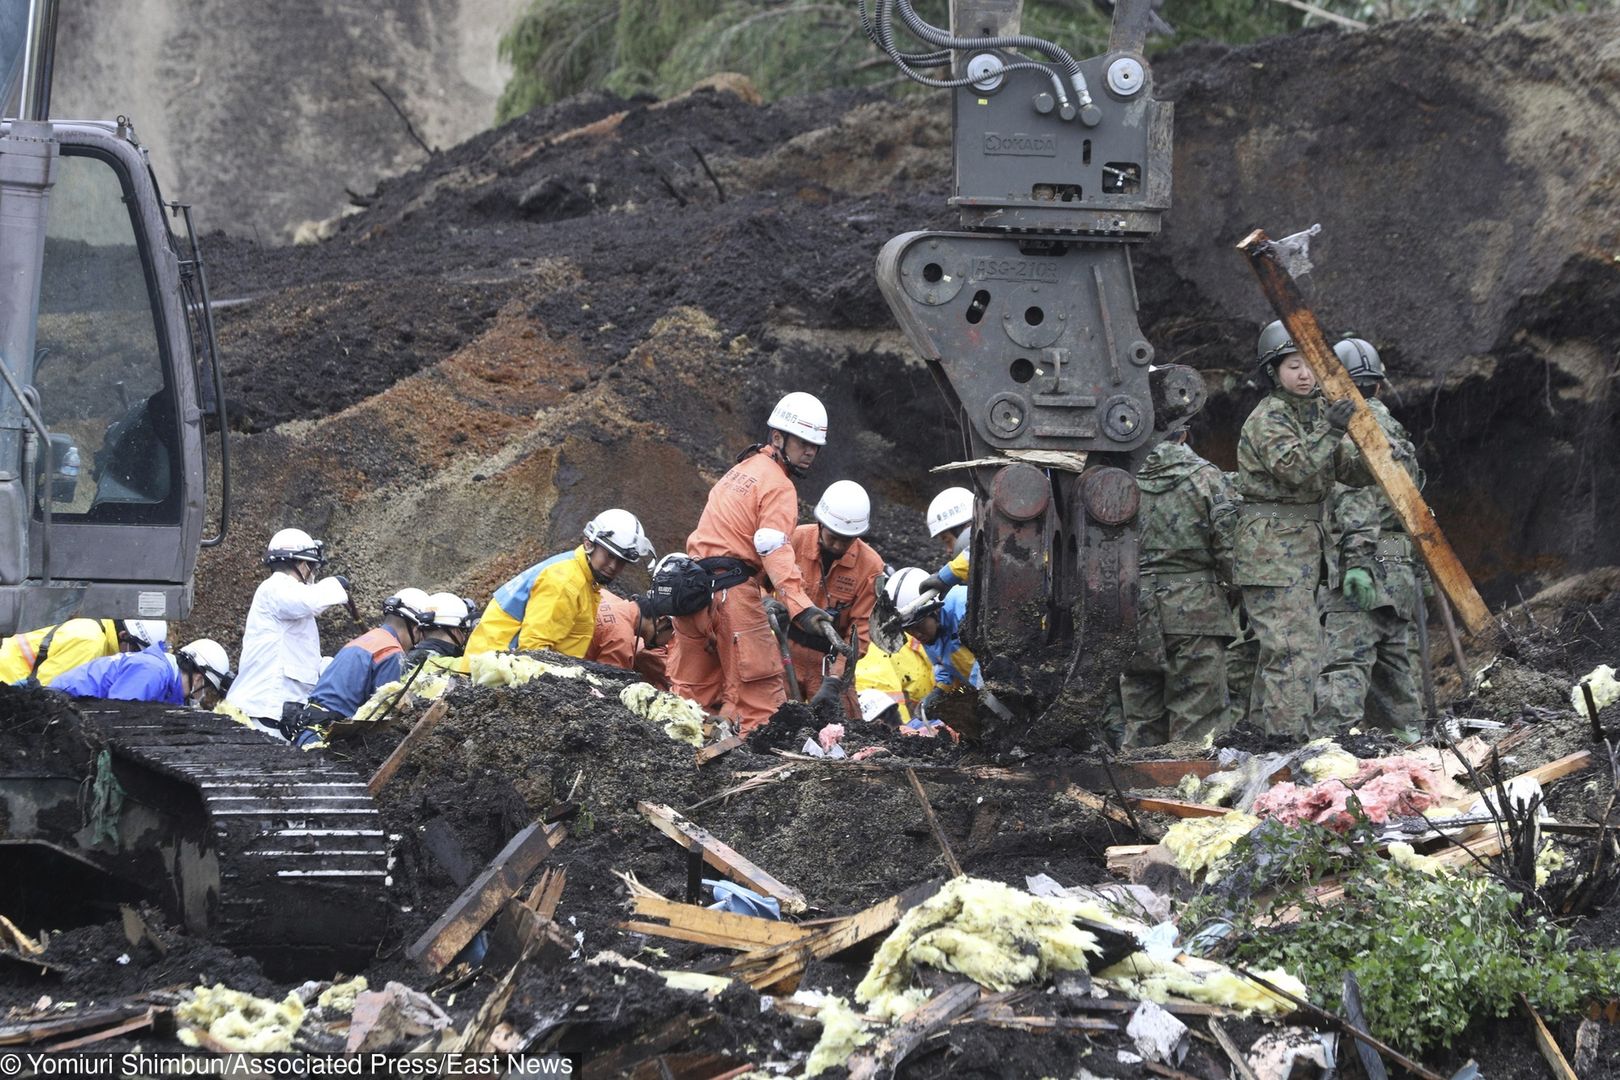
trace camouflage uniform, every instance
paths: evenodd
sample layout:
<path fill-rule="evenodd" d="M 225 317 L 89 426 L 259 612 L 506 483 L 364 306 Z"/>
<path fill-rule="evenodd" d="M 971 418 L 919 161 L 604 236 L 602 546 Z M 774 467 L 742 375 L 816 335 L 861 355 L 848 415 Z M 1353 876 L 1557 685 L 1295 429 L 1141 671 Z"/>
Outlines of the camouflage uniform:
<path fill-rule="evenodd" d="M 1391 504 L 1378 488 L 1336 488 L 1332 518 L 1343 567 L 1364 569 L 1371 575 L 1376 595 L 1372 610 L 1363 611 L 1336 590 L 1324 597 L 1325 665 L 1317 681 L 1317 724 L 1332 731 L 1364 722 L 1386 729 L 1420 727 L 1423 717 L 1411 648 L 1416 637 L 1412 620 L 1422 609 L 1423 600 L 1414 562 L 1413 546 Z M 1412 441 L 1405 430 L 1377 397 L 1366 402 L 1391 443 L 1393 454 L 1416 484 L 1421 482 Z"/>
<path fill-rule="evenodd" d="M 1201 738 L 1221 725 L 1226 709 L 1226 646 L 1237 630 L 1223 583 L 1231 579 L 1231 541 L 1237 507 L 1224 473 L 1184 445 L 1167 441 L 1152 449 L 1136 479 L 1142 491 L 1140 548 L 1141 600 L 1138 649 L 1120 683 L 1126 747 Z"/>
<path fill-rule="evenodd" d="M 1244 606 L 1259 647 L 1248 719 L 1271 734 L 1320 735 L 1313 722 L 1315 684 L 1321 661 L 1322 643 L 1316 591 L 1322 582 L 1337 590 L 1338 578 L 1335 553 L 1325 536 L 1325 501 L 1336 479 L 1360 487 L 1368 481 L 1365 471 L 1350 439 L 1327 423 L 1321 393 L 1299 398 L 1277 388 L 1261 401 L 1243 425 L 1238 444 L 1238 491 L 1243 500 L 1234 542 L 1234 583 L 1242 586 Z"/>
<path fill-rule="evenodd" d="M 1237 636 L 1228 643 L 1226 651 L 1227 715 L 1222 727 L 1228 728 L 1244 720 L 1247 715 L 1258 650 L 1256 641 L 1245 612 L 1239 602 L 1234 613 L 1238 626 Z M 1237 506 L 1241 508 L 1242 498 L 1236 492 L 1238 474 L 1234 471 L 1223 473 Z"/>

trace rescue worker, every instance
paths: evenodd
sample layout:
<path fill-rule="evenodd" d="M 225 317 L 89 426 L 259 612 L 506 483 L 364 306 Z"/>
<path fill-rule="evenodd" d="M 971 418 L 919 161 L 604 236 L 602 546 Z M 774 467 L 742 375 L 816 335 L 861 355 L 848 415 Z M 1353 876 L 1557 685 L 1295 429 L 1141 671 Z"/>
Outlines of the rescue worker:
<path fill-rule="evenodd" d="M 349 583 L 342 575 L 316 579 L 326 563 L 324 545 L 302 530 L 290 528 L 278 531 L 269 541 L 263 561 L 272 571 L 256 591 L 244 625 L 239 671 L 226 696 L 226 703 L 267 731 L 279 733 L 284 706 L 290 703 L 303 704 L 319 679 L 322 656 L 316 616 L 329 608 L 349 602 Z"/>
<path fill-rule="evenodd" d="M 608 509 L 598 514 L 584 526 L 582 544 L 527 568 L 496 591 L 467 643 L 466 654 L 510 650 L 550 650 L 576 658 L 584 658 L 593 639 L 602 588 L 612 583 L 628 564 L 647 558 L 654 552 L 637 517 L 624 509 Z"/>
<path fill-rule="evenodd" d="M 972 491 L 964 487 L 952 487 L 941 492 L 931 501 L 926 516 L 931 538 L 939 539 L 945 546 L 948 562 L 924 583 L 924 590 L 945 594 L 952 585 L 967 584 L 970 562 L 972 525 L 975 511 L 975 497 Z"/>
<path fill-rule="evenodd" d="M 854 481 L 840 480 L 828 486 L 813 510 L 816 521 L 795 527 L 790 542 L 809 601 L 829 613 L 836 634 L 854 648 L 856 663 L 871 642 L 868 623 L 876 601 L 875 580 L 885 567 L 880 556 L 861 539 L 870 528 L 870 499 L 864 488 Z M 796 626 L 789 626 L 790 656 L 805 700 L 817 700 L 829 660 L 839 665 L 839 678 L 829 683 L 829 690 L 844 697 L 844 714 L 852 719 L 860 714 L 854 681 L 834 657 L 829 639 L 823 634 L 813 637 Z"/>
<path fill-rule="evenodd" d="M 686 553 L 713 576 L 714 594 L 710 605 L 692 614 L 675 616 L 675 643 L 670 670 L 671 690 L 734 722 L 744 734 L 767 723 L 786 698 L 780 655 L 762 604 L 766 584 L 787 608 L 792 624 L 811 637 L 823 636 L 822 625 L 831 625 L 831 615 L 810 601 L 788 537 L 797 523 L 798 498 L 792 478 L 805 475 L 827 438 L 827 414 L 821 402 L 810 394 L 794 391 L 777 402 L 767 421 L 767 442 L 749 446 L 711 490 L 700 521 L 687 540 Z"/>
<path fill-rule="evenodd" d="M 447 591 L 429 595 L 427 602 L 429 621 L 422 626 L 422 633 L 416 645 L 407 651 L 401 665 L 404 669 L 414 667 L 430 656 L 453 659 L 462 656 L 475 622 L 472 602 Z"/>
<path fill-rule="evenodd" d="M 933 666 L 934 687 L 921 702 L 921 710 L 925 713 L 939 702 L 946 692 L 983 688 L 983 681 L 978 662 L 971 651 L 961 642 L 961 630 L 966 616 L 967 588 L 961 585 L 954 586 L 943 596 L 921 587 L 928 575 L 921 568 L 907 567 L 897 571 L 885 584 L 891 600 L 900 614 L 905 632 L 920 643 Z"/>
<path fill-rule="evenodd" d="M 1317 380 L 1279 320 L 1262 330 L 1257 348 L 1259 372 L 1271 389 L 1245 421 L 1238 442 L 1238 494 L 1243 498 L 1233 543 L 1234 583 L 1240 586 L 1258 651 L 1248 719 L 1268 733 L 1310 738 L 1322 733 L 1313 721 L 1315 684 L 1321 663 L 1321 628 L 1315 592 L 1320 584 L 1339 587 L 1335 552 L 1325 539 L 1326 501 L 1336 480 L 1358 486 L 1366 482 L 1357 453 L 1345 435 L 1354 406 L 1347 398 L 1324 404 Z"/>
<path fill-rule="evenodd" d="M 50 686 L 64 673 L 96 659 L 143 650 L 166 640 L 167 624 L 160 620 L 126 620 L 74 618 L 59 624 L 17 634 L 0 641 L 0 682 L 15 684 L 31 679 L 40 685 Z"/>
<path fill-rule="evenodd" d="M 1136 477 L 1142 493 L 1139 514 L 1140 608 L 1138 618 L 1138 647 L 1120 681 L 1124 747 L 1201 739 L 1221 728 L 1226 708 L 1226 649 L 1238 630 L 1225 592 L 1231 577 L 1231 541 L 1238 508 L 1224 473 L 1190 448 L 1185 426 L 1174 429 L 1149 453 Z"/>
<path fill-rule="evenodd" d="M 281 726 L 282 734 L 296 744 L 303 732 L 314 731 L 321 740 L 335 723 L 352 718 L 378 688 L 399 679 L 405 652 L 417 646 L 433 615 L 430 598 L 424 590 L 406 587 L 385 599 L 380 625 L 350 640 L 336 652 L 318 680 L 306 703 L 286 709 Z"/>
<path fill-rule="evenodd" d="M 191 704 L 204 709 L 212 708 L 229 684 L 232 677 L 228 655 L 222 646 L 210 639 L 199 639 L 184 646 L 171 656 L 162 641 L 140 651 L 99 658 L 62 674 L 52 688 L 73 696 L 114 700 L 161 702 L 176 705 Z"/>
<path fill-rule="evenodd" d="M 866 700 L 865 695 L 871 692 L 881 693 L 899 709 L 900 720 L 903 725 L 918 717 L 921 704 L 935 688 L 933 665 L 923 645 L 908 634 L 902 634 L 902 644 L 893 652 L 886 651 L 878 641 L 872 641 L 857 663 L 855 683 L 859 700 Z"/>
<path fill-rule="evenodd" d="M 660 689 L 668 689 L 668 646 L 674 635 L 673 618 L 658 610 L 652 596 L 640 595 L 627 599 L 604 590 L 597 614 L 593 639 L 585 659 L 635 671 L 647 682 Z"/>
<path fill-rule="evenodd" d="M 1322 606 L 1325 641 L 1324 666 L 1316 688 L 1318 727 L 1342 731 L 1362 722 L 1399 733 L 1410 742 L 1421 736 L 1423 715 L 1412 649 L 1417 636 L 1412 621 L 1422 615 L 1424 603 L 1411 541 L 1388 498 L 1376 487 L 1337 487 L 1332 515 L 1343 573 L 1341 591 L 1328 594 Z M 1335 351 L 1389 441 L 1393 456 L 1416 484 L 1422 484 L 1411 437 L 1379 398 L 1385 372 L 1377 351 L 1363 339 L 1351 338 L 1336 343 Z"/>

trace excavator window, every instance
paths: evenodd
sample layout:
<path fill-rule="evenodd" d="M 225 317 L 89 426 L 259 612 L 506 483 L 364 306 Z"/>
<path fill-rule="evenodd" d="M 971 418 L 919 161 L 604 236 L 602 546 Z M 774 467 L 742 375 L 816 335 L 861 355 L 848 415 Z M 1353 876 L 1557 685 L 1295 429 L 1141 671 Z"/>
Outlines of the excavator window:
<path fill-rule="evenodd" d="M 181 503 L 179 429 L 151 263 L 151 246 L 142 231 L 131 184 L 117 160 L 86 148 L 64 146 L 50 200 L 38 325 L 35 379 L 43 417 L 54 438 L 54 472 L 50 483 L 38 485 L 42 498 L 50 496 L 55 520 L 126 524 L 171 524 L 179 522 Z"/>

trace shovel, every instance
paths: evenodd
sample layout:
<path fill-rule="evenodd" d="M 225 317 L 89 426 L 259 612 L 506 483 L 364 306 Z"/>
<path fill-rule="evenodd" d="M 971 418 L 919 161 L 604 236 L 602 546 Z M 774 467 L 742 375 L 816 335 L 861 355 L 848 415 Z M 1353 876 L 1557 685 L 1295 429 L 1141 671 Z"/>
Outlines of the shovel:
<path fill-rule="evenodd" d="M 768 599 L 765 604 L 765 611 L 771 630 L 778 643 L 788 700 L 794 702 L 803 702 L 802 694 L 793 665 L 786 629 L 781 617 L 786 609 Z"/>

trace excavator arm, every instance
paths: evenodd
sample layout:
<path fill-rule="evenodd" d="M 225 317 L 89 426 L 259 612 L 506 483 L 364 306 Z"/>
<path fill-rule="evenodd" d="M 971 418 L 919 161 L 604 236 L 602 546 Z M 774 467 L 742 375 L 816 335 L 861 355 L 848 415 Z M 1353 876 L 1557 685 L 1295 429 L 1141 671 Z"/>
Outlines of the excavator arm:
<path fill-rule="evenodd" d="M 950 201 L 960 214 L 960 231 L 907 233 L 888 241 L 877 261 L 878 283 L 899 324 L 928 365 L 962 426 L 966 468 L 978 496 L 973 541 L 968 640 L 1002 701 L 1017 701 L 1032 723 L 1025 742 L 1079 742 L 1131 651 L 1137 609 L 1136 468 L 1171 421 L 1197 412 L 1205 397 L 1200 375 L 1189 368 L 1153 365 L 1155 351 L 1139 328 L 1131 249 L 1154 236 L 1170 203 L 1172 105 L 1156 100 L 1143 44 L 1151 16 L 1150 0 L 1120 0 L 1106 53 L 1078 61 L 1058 44 L 1018 34 L 1019 0 L 952 0 L 950 30 L 928 25 L 905 0 L 880 0 L 860 12 L 871 37 L 907 76 L 951 92 L 955 183 Z M 909 53 L 897 44 L 902 31 L 923 46 Z"/>

